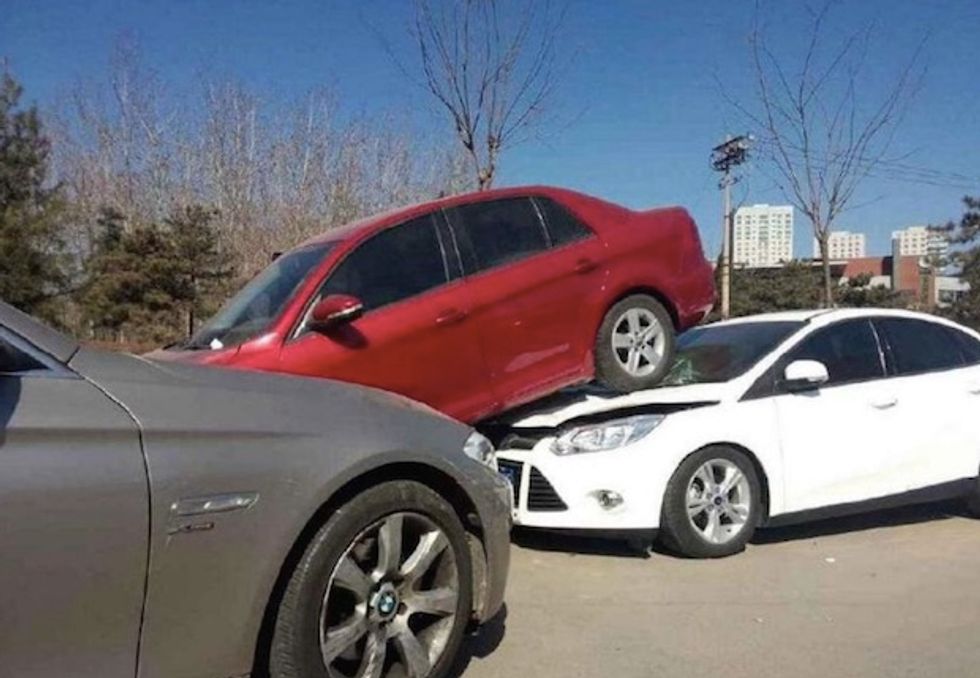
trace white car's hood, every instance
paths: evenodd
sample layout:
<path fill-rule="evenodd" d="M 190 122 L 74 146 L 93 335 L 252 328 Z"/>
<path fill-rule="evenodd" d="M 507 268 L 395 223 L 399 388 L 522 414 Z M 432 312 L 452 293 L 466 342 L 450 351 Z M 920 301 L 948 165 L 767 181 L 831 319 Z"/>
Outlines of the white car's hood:
<path fill-rule="evenodd" d="M 572 419 L 604 412 L 654 405 L 675 405 L 713 403 L 721 402 L 730 392 L 731 383 L 731 382 L 656 388 L 623 395 L 607 394 L 586 388 L 582 389 L 569 389 L 534 405 L 523 408 L 502 420 L 512 428 L 552 428 Z"/>

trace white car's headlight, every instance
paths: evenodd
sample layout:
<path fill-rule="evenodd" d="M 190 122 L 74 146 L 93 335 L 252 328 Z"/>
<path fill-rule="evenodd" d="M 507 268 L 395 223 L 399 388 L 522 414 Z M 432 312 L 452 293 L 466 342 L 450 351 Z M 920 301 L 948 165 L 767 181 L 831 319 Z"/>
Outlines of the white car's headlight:
<path fill-rule="evenodd" d="M 631 444 L 643 438 L 656 428 L 665 419 L 664 415 L 639 415 L 591 425 L 572 428 L 557 438 L 552 444 L 552 452 L 558 455 L 565 455 L 612 450 Z"/>
<path fill-rule="evenodd" d="M 481 434 L 475 431 L 473 431 L 464 443 L 463 452 L 469 457 L 495 470 L 497 469 L 497 464 L 495 450 L 491 441 Z"/>

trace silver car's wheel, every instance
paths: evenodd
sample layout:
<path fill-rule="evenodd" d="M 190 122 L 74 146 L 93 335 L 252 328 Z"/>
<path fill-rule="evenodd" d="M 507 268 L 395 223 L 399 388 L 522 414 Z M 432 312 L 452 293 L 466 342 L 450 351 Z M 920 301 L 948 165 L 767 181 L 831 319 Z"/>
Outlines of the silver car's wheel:
<path fill-rule="evenodd" d="M 269 678 L 444 678 L 452 669 L 473 609 L 473 573 L 466 533 L 453 505 L 430 488 L 414 481 L 396 480 L 361 490 L 341 504 L 315 533 L 289 575 L 277 607 L 268 653 Z"/>
<path fill-rule="evenodd" d="M 621 369 L 632 377 L 645 377 L 654 373 L 663 361 L 667 342 L 665 330 L 656 315 L 650 309 L 635 307 L 624 311 L 614 322 L 611 337 L 612 351 Z"/>
<path fill-rule="evenodd" d="M 320 651 L 329 676 L 346 678 L 396 675 L 417 678 L 428 676 L 443 654 L 454 626 L 459 592 L 459 572 L 446 534 L 429 518 L 413 512 L 399 512 L 385 517 L 362 531 L 348 547 L 334 569 L 321 605 L 319 628 Z"/>
<path fill-rule="evenodd" d="M 712 459 L 703 464 L 690 479 L 687 491 L 687 514 L 691 524 L 707 542 L 718 545 L 730 542 L 743 530 L 751 513 L 752 495 L 748 479 L 734 462 L 725 459 Z"/>

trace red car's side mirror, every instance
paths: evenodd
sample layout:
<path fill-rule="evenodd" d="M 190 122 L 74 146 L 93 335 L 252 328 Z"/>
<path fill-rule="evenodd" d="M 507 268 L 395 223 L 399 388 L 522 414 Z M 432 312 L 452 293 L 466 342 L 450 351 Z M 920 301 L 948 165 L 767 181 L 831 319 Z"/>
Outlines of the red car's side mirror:
<path fill-rule="evenodd" d="M 314 306 L 307 327 L 316 331 L 326 331 L 346 323 L 352 322 L 363 314 L 363 305 L 361 301 L 353 296 L 341 294 L 331 294 L 323 298 Z"/>

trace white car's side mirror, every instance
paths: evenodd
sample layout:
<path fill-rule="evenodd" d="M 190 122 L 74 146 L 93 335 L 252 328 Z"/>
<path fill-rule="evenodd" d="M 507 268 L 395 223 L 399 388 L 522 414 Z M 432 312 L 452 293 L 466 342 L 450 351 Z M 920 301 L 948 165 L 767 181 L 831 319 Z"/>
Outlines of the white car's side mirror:
<path fill-rule="evenodd" d="M 811 360 L 795 360 L 785 367 L 783 378 L 783 386 L 790 391 L 799 391 L 816 389 L 829 381 L 829 374 L 825 365 L 819 361 Z"/>

